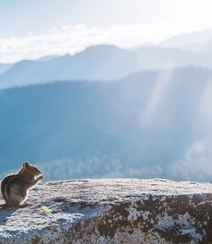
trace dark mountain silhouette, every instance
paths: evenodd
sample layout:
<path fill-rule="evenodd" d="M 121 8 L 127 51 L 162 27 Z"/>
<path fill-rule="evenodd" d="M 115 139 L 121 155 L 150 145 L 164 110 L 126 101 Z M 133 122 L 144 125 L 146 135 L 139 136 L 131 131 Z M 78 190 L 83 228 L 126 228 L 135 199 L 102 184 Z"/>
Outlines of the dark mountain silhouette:
<path fill-rule="evenodd" d="M 48 173 L 50 179 L 63 177 L 61 172 L 75 171 L 74 177 L 99 177 L 107 175 L 130 177 L 150 177 L 154 168 L 163 168 L 159 172 L 161 177 L 170 177 L 170 170 L 165 170 L 172 162 L 183 159 L 189 147 L 204 136 L 211 134 L 210 127 L 212 118 L 210 113 L 211 107 L 208 103 L 210 98 L 207 94 L 211 92 L 210 82 L 212 75 L 210 70 L 195 68 L 186 68 L 175 70 L 169 70 L 158 72 L 145 72 L 134 74 L 115 82 L 61 82 L 7 89 L 0 91 L 0 126 L 1 130 L 0 139 L 0 151 L 1 171 L 4 172 L 20 166 L 21 162 L 25 160 L 45 166 L 46 176 Z M 151 171 L 147 171 L 147 167 L 151 167 Z"/>

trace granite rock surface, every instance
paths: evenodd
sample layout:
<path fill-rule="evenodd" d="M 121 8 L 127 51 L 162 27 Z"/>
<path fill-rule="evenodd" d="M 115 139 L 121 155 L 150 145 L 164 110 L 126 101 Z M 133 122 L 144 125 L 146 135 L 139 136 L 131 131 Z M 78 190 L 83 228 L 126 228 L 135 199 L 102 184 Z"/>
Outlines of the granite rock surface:
<path fill-rule="evenodd" d="M 29 191 L 29 195 L 25 203 L 21 208 L 15 209 L 13 208 L 0 210 L 0 243 L 20 244 L 29 243 L 68 243 L 79 244 L 83 243 L 108 244 L 149 243 L 153 244 L 164 243 L 184 243 L 195 244 L 202 243 L 207 244 L 212 243 L 212 184 L 207 183 L 189 182 L 177 182 L 160 179 L 150 179 L 146 180 L 134 179 L 98 179 L 94 180 L 85 180 L 61 181 L 41 183 Z"/>

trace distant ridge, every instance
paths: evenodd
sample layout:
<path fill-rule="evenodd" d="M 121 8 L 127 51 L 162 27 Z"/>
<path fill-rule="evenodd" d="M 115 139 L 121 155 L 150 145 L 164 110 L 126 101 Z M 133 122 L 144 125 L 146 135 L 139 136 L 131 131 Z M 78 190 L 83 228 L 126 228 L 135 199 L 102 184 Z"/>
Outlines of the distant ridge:
<path fill-rule="evenodd" d="M 212 29 L 207 29 L 203 31 L 194 32 L 181 35 L 173 37 L 163 41 L 158 45 L 161 47 L 166 47 L 177 48 L 182 50 L 189 51 L 197 53 L 208 54 L 212 54 Z"/>
<path fill-rule="evenodd" d="M 60 55 L 49 55 L 36 59 L 38 61 L 43 61 L 43 62 L 52 60 L 53 59 L 60 57 Z"/>
<path fill-rule="evenodd" d="M 179 47 L 187 45 L 196 43 L 200 43 L 209 41 L 212 37 L 212 29 L 205 29 L 207 30 L 188 33 L 187 33 L 180 35 L 174 36 L 161 42 L 160 42 L 159 46 L 168 47 Z"/>
<path fill-rule="evenodd" d="M 176 69 L 184 67 L 189 67 L 212 68 L 212 51 L 206 52 L 208 50 L 212 50 L 212 42 L 209 41 L 204 44 L 204 52 L 197 52 L 191 51 L 195 46 L 199 44 L 202 49 L 202 44 L 196 43 L 181 47 L 153 46 L 148 44 L 134 50 L 126 50 L 110 45 L 101 45 L 89 47 L 83 51 L 72 56 L 68 54 L 62 56 L 52 55 L 41 58 L 37 60 L 24 60 L 6 67 L 4 64 L 0 64 L 0 89 L 10 88 L 10 87 L 49 83 L 57 81 L 81 81 L 85 80 L 90 81 L 112 81 L 120 79 L 132 74 L 140 72 L 144 70 L 150 70 L 154 71 L 169 69 Z M 176 37 L 176 40 L 186 38 L 191 41 L 190 34 L 188 39 L 187 36 Z M 191 49 L 190 51 L 183 50 L 184 48 Z M 210 32 L 209 30 L 206 33 L 208 37 Z M 181 43 L 186 43 L 185 41 L 181 41 Z M 197 36 L 197 33 L 192 34 Z"/>
<path fill-rule="evenodd" d="M 176 48 L 160 47 L 154 46 L 156 47 L 151 47 L 141 48 L 136 50 L 137 58 L 143 69 L 148 70 L 155 70 L 174 69 L 182 67 L 190 67 L 188 66 L 207 68 L 212 68 L 212 55 L 203 54 L 191 52 L 183 50 L 178 49 Z"/>
<path fill-rule="evenodd" d="M 14 65 L 9 63 L 9 64 L 0 63 L 0 75 L 4 73 L 8 70 Z"/>
<path fill-rule="evenodd" d="M 137 60 L 135 52 L 118 48 L 114 46 L 101 45 L 87 48 L 85 51 L 75 54 L 74 56 L 66 55 L 48 60 L 44 62 L 24 60 L 15 64 L 12 68 L 0 76 L 0 88 L 6 88 L 8 87 L 42 83 L 57 81 L 76 80 L 100 80 L 104 81 L 118 79 L 130 74 L 141 71 L 142 69 Z"/>

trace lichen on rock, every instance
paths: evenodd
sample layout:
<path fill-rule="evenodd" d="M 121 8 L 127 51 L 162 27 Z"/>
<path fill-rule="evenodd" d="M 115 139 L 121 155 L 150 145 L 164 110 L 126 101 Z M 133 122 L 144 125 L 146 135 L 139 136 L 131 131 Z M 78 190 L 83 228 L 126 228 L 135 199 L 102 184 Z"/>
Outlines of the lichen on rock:
<path fill-rule="evenodd" d="M 85 180 L 61 181 L 41 183 L 31 190 L 25 206 L 17 209 L 4 209 L 0 210 L 0 243 L 77 243 L 96 243 L 107 244 L 112 243 L 116 244 L 120 243 L 125 244 L 132 243 L 192 243 L 208 243 L 212 242 L 212 185 L 208 183 L 186 182 L 177 182 L 160 179 L 139 180 L 141 179 L 100 179 L 98 180 Z M 52 211 L 44 211 L 47 208 Z M 42 209 L 42 205 L 47 207 Z"/>

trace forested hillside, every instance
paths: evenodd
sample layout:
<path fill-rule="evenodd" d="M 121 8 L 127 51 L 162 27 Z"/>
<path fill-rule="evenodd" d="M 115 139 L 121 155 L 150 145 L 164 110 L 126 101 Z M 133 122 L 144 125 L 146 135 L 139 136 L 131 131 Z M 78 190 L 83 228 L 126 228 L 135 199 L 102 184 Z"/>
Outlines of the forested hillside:
<path fill-rule="evenodd" d="M 186 68 L 175 70 L 169 70 L 158 72 L 144 72 L 132 75 L 120 80 L 108 83 L 83 81 L 79 82 L 63 82 L 0 90 L 0 126 L 1 130 L 0 139 L 0 157 L 2 174 L 18 168 L 24 160 L 40 165 L 43 170 L 47 180 L 53 179 L 99 177 L 164 177 L 178 179 L 184 179 L 177 168 L 174 175 L 171 168 L 183 162 L 190 147 L 198 141 L 211 134 L 210 124 L 212 123 L 210 96 L 212 89 L 211 83 L 212 71 L 194 68 Z M 206 177 L 207 172 L 202 172 L 202 178 Z"/>

